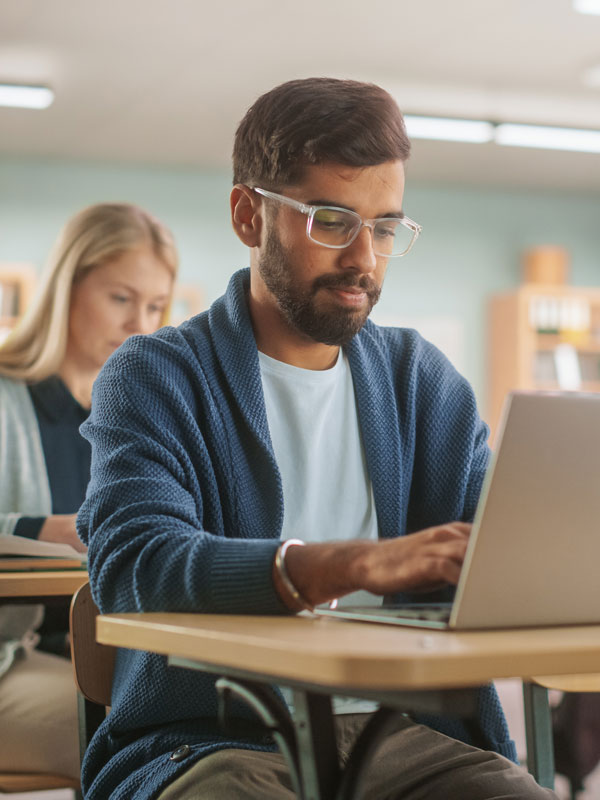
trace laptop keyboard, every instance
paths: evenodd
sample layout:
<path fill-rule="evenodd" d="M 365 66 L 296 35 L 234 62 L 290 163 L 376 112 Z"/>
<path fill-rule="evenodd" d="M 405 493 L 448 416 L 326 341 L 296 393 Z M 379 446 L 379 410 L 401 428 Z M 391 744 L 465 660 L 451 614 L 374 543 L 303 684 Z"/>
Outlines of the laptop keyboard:
<path fill-rule="evenodd" d="M 437 604 L 425 603 L 423 604 L 413 604 L 405 605 L 373 607 L 361 606 L 346 606 L 340 605 L 337 610 L 341 612 L 346 612 L 360 614 L 366 613 L 373 617 L 384 617 L 408 619 L 445 622 L 449 620 L 452 604 L 450 603 L 441 603 Z"/>

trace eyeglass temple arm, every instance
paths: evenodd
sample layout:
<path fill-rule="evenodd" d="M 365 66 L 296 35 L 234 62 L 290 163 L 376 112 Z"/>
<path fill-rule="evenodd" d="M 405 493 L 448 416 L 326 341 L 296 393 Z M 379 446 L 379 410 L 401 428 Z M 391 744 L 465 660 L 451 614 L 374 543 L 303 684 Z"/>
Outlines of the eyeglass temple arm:
<path fill-rule="evenodd" d="M 401 219 L 401 222 L 415 232 L 414 233 L 417 237 L 422 231 L 422 226 L 411 219 L 405 216 Z"/>
<path fill-rule="evenodd" d="M 272 199 L 292 207 L 300 211 L 305 214 L 311 214 L 313 207 L 300 202 L 286 196 L 256 187 L 254 187 L 254 191 L 264 196 Z"/>

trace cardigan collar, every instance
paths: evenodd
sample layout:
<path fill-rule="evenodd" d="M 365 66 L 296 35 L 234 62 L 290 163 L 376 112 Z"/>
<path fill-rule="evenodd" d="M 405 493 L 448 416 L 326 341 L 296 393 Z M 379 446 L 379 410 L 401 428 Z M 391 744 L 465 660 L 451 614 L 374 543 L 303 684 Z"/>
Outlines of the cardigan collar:
<path fill-rule="evenodd" d="M 401 469 L 402 457 L 398 413 L 390 355 L 383 336 L 383 331 L 368 320 L 363 328 L 346 347 L 354 383 L 358 414 L 369 472 L 373 487 L 381 537 L 398 536 L 399 521 L 405 518 L 405 510 L 400 507 L 403 494 Z M 256 344 L 251 323 L 247 300 L 251 273 L 245 269 L 234 273 L 224 296 L 215 302 L 209 310 L 209 324 L 215 349 L 229 385 L 242 415 L 275 464 L 268 425 Z"/>
<path fill-rule="evenodd" d="M 244 269 L 237 272 L 231 277 L 226 293 L 213 304 L 209 310 L 209 325 L 213 343 L 223 371 L 237 401 L 241 412 L 257 435 L 259 439 L 270 444 L 270 436 L 268 426 L 256 343 L 251 322 L 247 299 L 250 283 L 250 269 Z"/>

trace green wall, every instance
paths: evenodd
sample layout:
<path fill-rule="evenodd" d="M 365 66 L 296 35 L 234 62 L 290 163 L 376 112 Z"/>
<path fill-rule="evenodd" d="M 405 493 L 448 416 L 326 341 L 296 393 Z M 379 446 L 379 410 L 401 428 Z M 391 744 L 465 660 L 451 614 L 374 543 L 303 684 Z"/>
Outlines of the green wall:
<path fill-rule="evenodd" d="M 571 283 L 579 285 L 600 286 L 600 195 L 586 195 L 498 190 L 491 188 L 424 185 L 409 181 L 405 197 L 406 213 L 423 225 L 423 234 L 408 257 L 390 265 L 379 309 L 383 316 L 410 319 L 441 317 L 463 327 L 463 347 L 459 365 L 474 386 L 482 406 L 485 399 L 485 326 L 486 300 L 491 293 L 513 287 L 520 282 L 520 254 L 525 247 L 538 244 L 566 245 L 571 255 Z M 230 182 L 229 172 L 52 161 L 0 159 L 0 261 L 29 261 L 41 266 L 56 234 L 66 218 L 85 205 L 99 201 L 120 200 L 139 203 L 165 221 L 175 233 L 181 256 L 181 279 L 202 285 L 208 303 L 222 293 L 233 270 L 247 264 L 247 254 L 230 229 L 228 205 Z"/>

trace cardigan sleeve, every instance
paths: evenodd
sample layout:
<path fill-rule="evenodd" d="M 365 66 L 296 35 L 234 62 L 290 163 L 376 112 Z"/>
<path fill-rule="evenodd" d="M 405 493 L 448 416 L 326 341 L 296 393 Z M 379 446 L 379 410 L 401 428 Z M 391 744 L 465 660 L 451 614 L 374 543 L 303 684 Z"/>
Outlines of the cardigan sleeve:
<path fill-rule="evenodd" d="M 29 517 L 23 516 L 18 519 L 14 528 L 13 535 L 20 536 L 31 539 L 38 539 L 46 517 Z"/>
<path fill-rule="evenodd" d="M 78 517 L 78 535 L 89 546 L 88 563 L 95 600 L 103 612 L 152 611 L 200 611 L 220 613 L 281 613 L 285 610 L 272 584 L 271 571 L 278 540 L 268 539 L 236 538 L 236 530 L 224 519 L 221 494 L 234 491 L 233 478 L 227 468 L 227 449 L 219 435 L 218 413 L 198 361 L 162 340 L 152 337 L 134 337 L 108 360 L 94 387 L 92 413 L 80 431 L 92 444 L 91 478 L 86 499 Z"/>
<path fill-rule="evenodd" d="M 13 535 L 19 520 L 25 515 L 44 518 L 51 513 L 52 505 L 47 471 L 36 414 L 27 389 L 23 383 L 6 378 L 0 378 L 0 479 L 0 534 Z"/>

